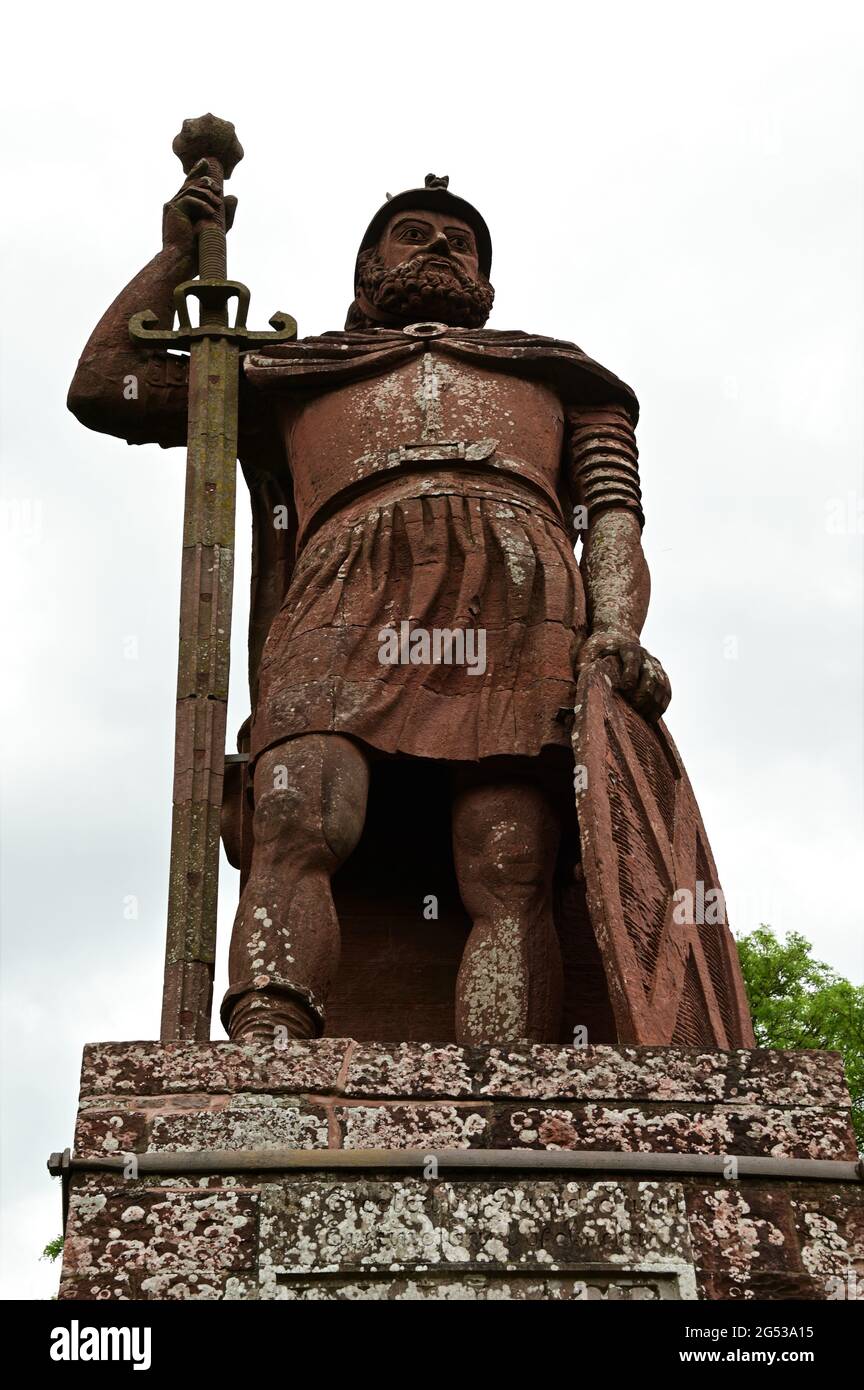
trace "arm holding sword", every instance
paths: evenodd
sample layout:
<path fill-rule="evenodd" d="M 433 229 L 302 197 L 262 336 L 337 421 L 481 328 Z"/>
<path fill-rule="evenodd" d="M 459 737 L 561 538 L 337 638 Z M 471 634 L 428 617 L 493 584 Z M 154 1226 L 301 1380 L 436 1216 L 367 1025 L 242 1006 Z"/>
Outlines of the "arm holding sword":
<path fill-rule="evenodd" d="M 188 379 L 188 360 L 171 355 L 165 350 L 132 343 L 129 331 L 130 317 L 145 308 L 153 309 L 162 328 L 170 328 L 174 313 L 174 287 L 198 274 L 198 236 L 204 224 L 216 225 L 224 208 L 226 231 L 232 224 L 237 203 L 233 196 L 221 197 L 216 181 L 209 176 L 207 160 L 201 159 L 190 171 L 176 195 L 163 206 L 163 248 L 121 291 L 94 329 L 81 356 L 68 395 L 69 410 L 88 428 L 121 437 L 134 444 L 155 442 L 164 447 L 185 446 Z"/>

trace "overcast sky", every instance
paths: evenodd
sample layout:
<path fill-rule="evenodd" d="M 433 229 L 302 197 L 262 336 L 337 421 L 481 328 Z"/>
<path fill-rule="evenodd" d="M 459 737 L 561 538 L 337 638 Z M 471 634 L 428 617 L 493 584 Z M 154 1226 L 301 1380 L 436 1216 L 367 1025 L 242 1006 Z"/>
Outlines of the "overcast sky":
<path fill-rule="evenodd" d="M 210 109 L 234 121 L 247 154 L 231 182 L 240 204 L 229 247 L 229 272 L 251 285 L 253 327 L 285 308 L 308 335 L 343 326 L 358 238 L 383 197 L 439 172 L 484 212 L 493 236 L 494 327 L 568 337 L 635 387 L 643 407 L 639 434 L 653 600 L 644 639 L 672 676 L 669 725 L 692 777 L 738 933 L 764 922 L 803 932 L 829 964 L 861 981 L 862 681 L 862 328 L 864 248 L 864 78 L 859 4 L 485 4 L 445 9 L 401 3 L 228 5 L 188 6 L 19 6 L 5 21 L 2 390 L 4 852 L 2 868 L 4 1297 L 50 1295 L 58 1274 L 37 1253 L 60 1228 L 60 1190 L 43 1168 L 49 1151 L 71 1142 L 83 1042 L 157 1036 L 164 940 L 184 455 L 89 434 L 64 410 L 67 386 L 85 339 L 111 298 L 159 248 L 161 207 L 183 177 L 170 145 L 183 118 Z M 243 677 L 248 575 L 248 507 L 240 495 L 231 732 L 248 712 Z M 223 865 L 219 995 L 238 882 Z"/>

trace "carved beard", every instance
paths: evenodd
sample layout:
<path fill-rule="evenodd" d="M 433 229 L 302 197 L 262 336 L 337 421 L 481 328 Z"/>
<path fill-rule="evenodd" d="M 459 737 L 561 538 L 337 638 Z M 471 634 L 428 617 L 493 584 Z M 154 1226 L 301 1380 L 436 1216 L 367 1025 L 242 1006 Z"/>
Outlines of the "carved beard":
<path fill-rule="evenodd" d="M 449 325 L 472 328 L 482 327 L 490 313 L 495 292 L 486 277 L 481 274 L 474 278 L 455 262 L 447 262 L 421 253 L 388 272 L 377 250 L 371 249 L 359 257 L 359 275 L 357 289 L 371 305 L 388 318 L 407 324 L 425 319 L 438 320 Z M 356 300 L 349 311 L 346 329 L 381 326 L 363 312 Z"/>

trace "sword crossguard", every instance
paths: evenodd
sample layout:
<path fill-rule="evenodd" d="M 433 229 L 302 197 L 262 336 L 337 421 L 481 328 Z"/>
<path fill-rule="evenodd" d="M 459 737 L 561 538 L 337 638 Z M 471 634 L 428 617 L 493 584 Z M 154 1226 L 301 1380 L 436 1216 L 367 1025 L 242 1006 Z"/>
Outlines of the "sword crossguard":
<path fill-rule="evenodd" d="M 249 330 L 246 325 L 250 296 L 249 289 L 240 282 L 223 280 L 192 280 L 181 283 L 174 291 L 174 300 L 178 321 L 177 330 L 167 330 L 158 327 L 158 317 L 150 310 L 137 313 L 130 320 L 129 329 L 132 340 L 152 348 L 189 349 L 193 342 L 209 337 L 217 337 L 236 342 L 242 351 L 245 344 L 250 348 L 259 344 L 292 341 L 297 338 L 297 324 L 292 315 L 279 311 L 268 320 L 274 332 Z M 191 298 L 197 298 L 201 307 L 201 320 L 198 326 L 192 324 L 187 301 Z M 234 325 L 227 322 L 227 305 L 232 299 L 238 301 Z"/>

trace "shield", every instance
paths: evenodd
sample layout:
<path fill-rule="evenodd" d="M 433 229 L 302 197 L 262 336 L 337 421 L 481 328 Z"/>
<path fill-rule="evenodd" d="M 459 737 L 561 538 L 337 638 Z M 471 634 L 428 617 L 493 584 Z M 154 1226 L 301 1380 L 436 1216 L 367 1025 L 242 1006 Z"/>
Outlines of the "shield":
<path fill-rule="evenodd" d="M 588 906 L 606 974 L 620 1042 L 723 1048 L 753 1046 L 754 1038 L 736 946 L 726 919 L 725 905 L 707 835 L 682 761 L 663 721 L 650 725 L 615 691 L 603 662 L 595 663 L 580 676 L 573 732 L 577 805 Z"/>

